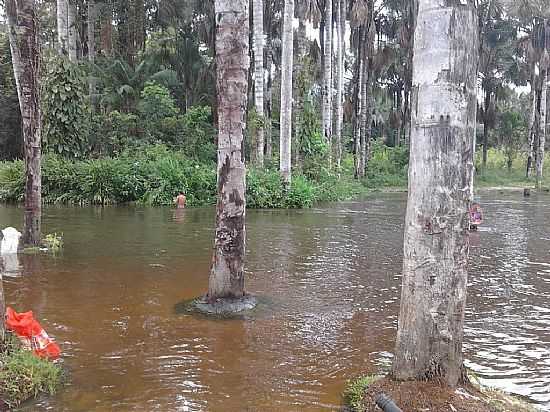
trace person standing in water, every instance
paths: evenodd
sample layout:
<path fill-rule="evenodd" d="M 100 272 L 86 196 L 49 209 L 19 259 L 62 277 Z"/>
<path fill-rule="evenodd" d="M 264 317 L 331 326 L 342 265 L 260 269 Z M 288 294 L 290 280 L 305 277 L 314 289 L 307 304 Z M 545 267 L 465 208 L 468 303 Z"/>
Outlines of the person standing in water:
<path fill-rule="evenodd" d="M 178 196 L 174 199 L 174 203 L 175 203 L 177 209 L 181 209 L 185 208 L 186 204 L 186 197 L 183 192 L 180 191 Z"/>

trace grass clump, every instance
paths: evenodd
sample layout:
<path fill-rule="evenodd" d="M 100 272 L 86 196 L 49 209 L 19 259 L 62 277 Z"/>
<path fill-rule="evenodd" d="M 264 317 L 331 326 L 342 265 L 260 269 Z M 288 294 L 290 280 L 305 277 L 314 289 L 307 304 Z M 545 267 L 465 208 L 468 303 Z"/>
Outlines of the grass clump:
<path fill-rule="evenodd" d="M 53 395 L 61 383 L 62 379 L 62 370 L 58 365 L 46 360 L 37 357 L 31 351 L 25 350 L 21 347 L 17 339 L 12 334 L 6 334 L 6 342 L 0 352 L 0 399 L 4 401 L 9 407 L 16 407 L 29 398 L 35 397 L 42 393 Z"/>
<path fill-rule="evenodd" d="M 363 399 L 366 391 L 369 386 L 377 380 L 380 379 L 376 376 L 370 375 L 359 377 L 349 382 L 345 390 L 343 395 L 346 406 L 353 412 L 364 412 L 365 408 L 363 403 Z"/>

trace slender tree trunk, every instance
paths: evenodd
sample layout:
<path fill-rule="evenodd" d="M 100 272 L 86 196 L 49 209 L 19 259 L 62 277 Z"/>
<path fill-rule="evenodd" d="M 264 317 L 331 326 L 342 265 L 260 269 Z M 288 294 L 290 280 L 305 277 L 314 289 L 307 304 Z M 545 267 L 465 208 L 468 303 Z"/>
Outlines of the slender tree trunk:
<path fill-rule="evenodd" d="M 438 0 L 420 0 L 417 29 L 415 36 L 412 113 L 411 155 L 409 170 L 409 193 L 405 225 L 403 279 L 397 339 L 392 374 L 397 380 L 440 380 L 454 388 L 464 377 L 462 346 L 469 245 L 469 221 L 468 210 L 471 199 L 468 186 L 473 172 L 472 140 L 475 134 L 476 120 L 476 83 L 478 26 L 476 8 L 472 0 L 466 2 L 442 2 Z"/>
<path fill-rule="evenodd" d="M 77 61 L 77 37 L 76 14 L 76 7 L 75 3 L 70 0 L 66 0 L 68 4 L 68 39 L 69 57 L 70 61 L 75 62 Z"/>
<path fill-rule="evenodd" d="M 299 167 L 301 160 L 300 151 L 303 132 L 301 129 L 303 122 L 303 116 L 305 100 L 309 86 L 309 68 L 307 64 L 308 41 L 306 27 L 303 21 L 300 18 L 298 28 L 296 34 L 296 55 L 293 59 L 293 89 L 292 93 L 293 109 L 293 123 L 292 162 L 295 167 Z"/>
<path fill-rule="evenodd" d="M 336 164 L 339 171 L 341 166 L 342 152 L 343 113 L 344 101 L 344 70 L 345 48 L 345 41 L 344 41 L 346 17 L 346 0 L 337 0 L 337 23 L 338 31 L 337 68 L 337 85 L 336 108 L 336 128 L 335 132 L 336 156 Z"/>
<path fill-rule="evenodd" d="M 266 64 L 267 78 L 266 87 L 265 110 L 266 125 L 265 134 L 265 159 L 271 160 L 272 156 L 272 112 L 273 80 L 272 76 L 273 58 L 273 50 L 271 34 L 267 32 L 266 59 Z"/>
<path fill-rule="evenodd" d="M 245 180 L 246 174 L 243 149 L 245 122 L 245 115 L 247 104 L 247 81 L 250 62 L 249 55 L 249 31 L 248 0 L 215 0 L 216 25 L 216 59 L 218 106 L 218 199 L 216 213 L 216 226 L 215 243 L 209 282 L 208 300 L 212 302 L 221 298 L 237 299 L 245 296 L 244 281 L 245 233 Z"/>
<path fill-rule="evenodd" d="M 57 8 L 56 12 L 57 16 L 57 29 L 58 53 L 61 55 L 68 55 L 68 5 L 67 0 L 57 0 Z"/>
<path fill-rule="evenodd" d="M 111 56 L 113 51 L 112 34 L 112 25 L 113 13 L 111 5 L 109 2 L 103 4 L 101 15 L 101 51 L 104 56 Z"/>
<path fill-rule="evenodd" d="M 329 148 L 329 163 L 332 156 L 332 82 L 332 32 L 333 28 L 332 19 L 332 0 L 325 0 L 325 20 L 323 40 L 323 89 L 322 112 L 322 116 L 323 130 L 325 141 Z"/>
<path fill-rule="evenodd" d="M 526 177 L 529 178 L 530 177 L 533 163 L 534 151 L 534 145 L 537 132 L 538 126 L 536 122 L 537 104 L 537 93 L 535 77 L 535 66 L 534 63 L 531 67 L 531 100 L 532 104 L 531 109 L 531 116 L 529 126 L 529 132 L 528 149 L 526 169 Z"/>
<path fill-rule="evenodd" d="M 482 162 L 482 170 L 485 171 L 487 163 L 488 143 L 488 138 L 490 126 L 490 122 L 491 98 L 492 93 L 491 90 L 485 90 L 484 106 L 483 115 L 484 128 L 483 133 L 483 139 Z"/>
<path fill-rule="evenodd" d="M 367 129 L 367 115 L 369 108 L 367 103 L 368 95 L 368 57 L 365 52 L 362 59 L 361 88 L 361 104 L 360 127 L 361 131 L 360 136 L 360 148 L 359 177 L 365 177 L 366 161 L 367 139 L 366 133 Z"/>
<path fill-rule="evenodd" d="M 281 96 L 280 121 L 280 171 L 284 182 L 288 187 L 291 182 L 291 151 L 292 117 L 292 81 L 293 59 L 293 30 L 294 8 L 294 0 L 285 0 L 283 29 L 282 50 L 282 57 Z"/>
<path fill-rule="evenodd" d="M 96 16 L 96 5 L 94 0 L 88 0 L 88 11 L 87 38 L 88 60 L 92 65 L 95 60 L 95 30 Z M 92 104 L 92 107 L 95 107 L 96 83 L 94 78 L 90 76 L 89 84 L 89 88 L 90 100 Z"/>
<path fill-rule="evenodd" d="M 548 71 L 548 53 L 545 51 L 544 63 L 540 74 L 542 82 L 540 108 L 540 116 L 537 153 L 536 162 L 536 173 L 537 187 L 540 191 L 542 184 L 544 164 L 546 129 L 547 107 L 547 93 Z"/>
<path fill-rule="evenodd" d="M 264 148 L 265 144 L 264 133 L 265 124 L 264 105 L 264 83 L 265 79 L 264 68 L 264 29 L 263 6 L 263 0 L 253 0 L 253 31 L 254 53 L 254 101 L 256 113 L 259 121 L 255 128 L 256 134 L 256 141 L 255 156 L 256 162 L 259 167 L 263 167 L 264 163 Z"/>
<path fill-rule="evenodd" d="M 24 225 L 22 239 L 24 245 L 39 245 L 41 240 L 41 118 L 39 100 L 39 85 L 40 57 L 38 35 L 38 19 L 36 15 L 36 5 L 34 0 L 7 0 L 6 7 L 9 29 L 9 36 L 13 68 L 16 82 L 23 127 L 25 171 L 26 181 L 25 187 L 24 216 Z"/>
<path fill-rule="evenodd" d="M 362 149 L 362 120 L 362 114 L 364 110 L 363 101 L 362 97 L 364 84 L 363 78 L 364 74 L 364 64 L 361 50 L 358 54 L 357 73 L 356 93 L 357 93 L 356 99 L 357 103 L 357 107 L 355 119 L 354 134 L 354 153 L 355 177 L 358 179 L 362 177 L 362 170 L 363 170 L 361 157 Z"/>

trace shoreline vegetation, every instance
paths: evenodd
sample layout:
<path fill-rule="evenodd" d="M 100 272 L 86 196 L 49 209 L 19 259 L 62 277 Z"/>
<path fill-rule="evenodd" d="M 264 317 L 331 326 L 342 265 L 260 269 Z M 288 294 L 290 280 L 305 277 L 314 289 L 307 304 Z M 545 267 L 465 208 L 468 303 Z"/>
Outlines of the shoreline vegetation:
<path fill-rule="evenodd" d="M 181 190 L 185 191 L 189 206 L 214 205 L 216 200 L 216 163 L 196 160 L 177 150 L 172 150 L 164 145 L 153 145 L 117 156 L 85 160 L 70 160 L 51 154 L 45 156 L 42 167 L 43 175 L 43 203 L 48 204 L 101 205 L 135 203 L 150 206 L 171 206 L 175 195 Z M 407 190 L 407 175 L 408 155 L 406 147 L 389 147 L 375 143 L 367 177 L 361 180 L 353 179 L 353 158 L 346 158 L 339 173 L 323 166 L 323 162 L 307 165 L 295 173 L 290 189 L 286 189 L 274 162 L 263 171 L 252 167 L 247 169 L 247 207 L 254 209 L 307 208 L 316 203 L 355 199 L 369 192 L 403 192 Z M 475 186 L 477 192 L 491 190 L 509 191 L 535 187 L 534 178 L 526 179 L 524 175 L 524 158 L 519 156 L 508 170 L 503 152 L 491 149 L 489 153 L 487 169 L 481 172 L 478 160 Z M 24 168 L 21 160 L 0 162 L 0 201 L 18 203 L 22 201 L 24 190 Z M 550 181 L 548 177 L 544 180 L 542 192 L 549 192 Z"/>
<path fill-rule="evenodd" d="M 6 336 L 5 342 L 0 349 L 0 410 L 10 410 L 28 400 L 44 394 L 49 395 L 54 395 L 62 383 L 63 377 L 63 371 L 59 364 L 37 357 L 30 351 L 22 348 L 17 338 L 8 332 Z"/>
<path fill-rule="evenodd" d="M 375 412 L 380 410 L 376 405 L 376 397 L 383 393 L 404 411 L 415 411 L 419 410 L 445 412 L 537 412 L 535 406 L 515 395 L 482 385 L 477 377 L 468 371 L 469 382 L 461 385 L 455 390 L 449 388 L 436 382 L 404 381 L 400 382 L 394 381 L 387 377 L 375 375 L 368 375 L 357 378 L 349 382 L 343 394 L 345 410 L 349 412 Z"/>

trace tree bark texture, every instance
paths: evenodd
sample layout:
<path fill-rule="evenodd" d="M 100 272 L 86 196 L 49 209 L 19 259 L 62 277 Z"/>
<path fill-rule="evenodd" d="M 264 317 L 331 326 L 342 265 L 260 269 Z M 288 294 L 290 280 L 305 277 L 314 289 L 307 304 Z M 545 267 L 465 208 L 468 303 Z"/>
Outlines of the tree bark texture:
<path fill-rule="evenodd" d="M 409 171 L 409 193 L 405 223 L 403 279 L 397 338 L 392 374 L 397 380 L 412 380 L 439 379 L 454 387 L 463 377 L 463 363 L 462 344 L 467 281 L 467 267 L 469 248 L 469 205 L 471 200 L 469 186 L 473 170 L 473 140 L 476 126 L 477 22 L 477 14 L 473 2 L 442 2 L 438 0 L 420 0 L 415 42 L 413 82 L 411 152 Z"/>
<path fill-rule="evenodd" d="M 325 21 L 323 37 L 323 75 L 322 108 L 322 118 L 323 130 L 325 141 L 329 148 L 329 155 L 332 157 L 332 89 L 332 32 L 333 28 L 332 19 L 333 21 L 332 13 L 333 9 L 332 4 L 332 0 L 325 0 Z"/>
<path fill-rule="evenodd" d="M 291 155 L 292 121 L 292 102 L 293 98 L 292 94 L 293 50 L 293 36 L 294 0 L 285 0 L 283 29 L 282 50 L 281 98 L 280 119 L 280 170 L 282 178 L 287 186 L 291 184 Z"/>
<path fill-rule="evenodd" d="M 218 111 L 218 165 L 217 170 L 218 198 L 216 212 L 216 227 L 214 251 L 209 281 L 208 300 L 212 302 L 221 298 L 237 299 L 245 296 L 244 281 L 245 231 L 245 181 L 246 173 L 244 159 L 243 142 L 247 101 L 247 82 L 250 63 L 249 52 L 249 0 L 215 0 L 216 26 L 216 56 Z"/>
<path fill-rule="evenodd" d="M 68 55 L 68 0 L 57 0 L 57 7 L 56 11 L 57 19 L 57 29 L 58 51 L 59 55 Z"/>
<path fill-rule="evenodd" d="M 264 33 L 263 0 L 253 0 L 253 31 L 254 53 L 254 101 L 256 113 L 259 121 L 255 128 L 256 134 L 256 139 L 255 158 L 258 166 L 263 167 L 264 161 L 265 131 L 264 96 L 264 84 L 265 80 L 264 61 L 264 42 L 265 38 Z"/>
<path fill-rule="evenodd" d="M 537 97 L 535 69 L 535 65 L 532 63 L 531 70 L 531 114 L 529 126 L 529 133 L 528 148 L 526 170 L 526 177 L 529 178 L 530 177 L 533 164 L 534 152 L 534 145 L 538 129 L 538 126 L 536 122 L 537 104 Z"/>
<path fill-rule="evenodd" d="M 96 20 L 97 16 L 96 9 L 96 4 L 94 0 L 88 0 L 88 10 L 87 39 L 88 61 L 93 64 L 95 60 L 95 44 L 96 40 L 95 36 Z M 93 106 L 95 106 L 96 84 L 95 79 L 90 75 L 89 85 L 89 89 L 90 99 Z"/>
<path fill-rule="evenodd" d="M 70 0 L 66 0 L 68 5 L 68 47 L 69 57 L 70 61 L 75 62 L 77 61 L 77 36 L 76 13 L 76 4 Z"/>
<path fill-rule="evenodd" d="M 536 175 L 537 187 L 540 191 L 542 184 L 544 164 L 546 129 L 547 107 L 547 93 L 548 71 L 548 63 L 549 57 L 546 51 L 540 75 L 542 83 L 541 88 L 540 111 L 537 152 L 536 161 Z"/>
<path fill-rule="evenodd" d="M 273 60 L 273 47 L 271 35 L 268 31 L 267 35 L 266 54 L 266 62 L 267 80 L 266 85 L 265 108 L 266 127 L 264 137 L 265 135 L 265 159 L 271 160 L 272 156 L 272 125 L 271 121 L 272 117 L 273 78 L 272 74 Z"/>
<path fill-rule="evenodd" d="M 113 51 L 113 42 L 112 37 L 113 25 L 112 27 L 113 12 L 111 4 L 107 2 L 108 3 L 104 3 L 101 12 L 101 17 L 100 21 L 101 25 L 101 53 L 105 56 L 111 56 Z"/>
<path fill-rule="evenodd" d="M 337 84 L 336 107 L 336 119 L 335 142 L 336 148 L 335 152 L 336 156 L 336 164 L 338 169 L 340 170 L 342 154 L 342 143 L 343 121 L 344 97 L 344 72 L 345 44 L 344 37 L 345 33 L 346 17 L 346 0 L 337 0 L 337 22 L 338 32 L 337 69 Z"/>
<path fill-rule="evenodd" d="M 41 118 L 39 100 L 39 85 L 40 57 L 38 35 L 38 20 L 36 14 L 36 5 L 34 0 L 9 0 L 5 3 L 8 20 L 10 46 L 22 120 L 24 145 L 25 176 L 24 225 L 22 239 L 24 245 L 39 245 L 41 240 L 40 227 L 41 223 Z"/>
<path fill-rule="evenodd" d="M 367 126 L 367 115 L 369 108 L 367 104 L 368 92 L 368 57 L 364 52 L 361 68 L 362 66 L 361 81 L 361 93 L 360 97 L 361 103 L 361 107 L 360 122 L 359 126 L 361 131 L 360 134 L 360 146 L 361 150 L 359 155 L 359 177 L 365 177 L 366 159 L 366 152 L 367 138 L 366 134 Z"/>
<path fill-rule="evenodd" d="M 358 60 L 356 64 L 357 68 L 355 92 L 356 110 L 354 121 L 354 156 L 355 176 L 356 180 L 362 177 L 361 170 L 363 170 L 361 161 L 362 145 L 362 129 L 361 124 L 362 112 L 364 109 L 362 100 L 363 84 L 363 68 L 364 64 L 361 51 L 358 52 Z"/>

